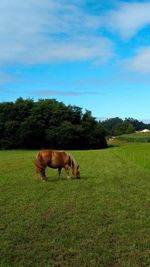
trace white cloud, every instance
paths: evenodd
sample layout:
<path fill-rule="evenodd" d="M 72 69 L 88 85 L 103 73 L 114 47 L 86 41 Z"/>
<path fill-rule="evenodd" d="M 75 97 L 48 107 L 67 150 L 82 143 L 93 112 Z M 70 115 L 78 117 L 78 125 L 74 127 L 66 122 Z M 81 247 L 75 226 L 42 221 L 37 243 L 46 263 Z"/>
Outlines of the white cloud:
<path fill-rule="evenodd" d="M 150 3 L 148 2 L 127 2 L 119 5 L 117 9 L 109 12 L 106 17 L 105 20 L 107 27 L 114 32 L 116 32 L 124 39 L 128 39 L 132 37 L 136 34 L 143 28 L 148 25 L 150 25 Z"/>
<path fill-rule="evenodd" d="M 77 5 L 68 3 L 68 1 L 33 0 L 19 1 L 21 0 L 1 0 L 0 3 L 0 52 L 0 65 L 15 64 L 27 64 L 47 63 L 52 61 L 85 60 L 90 60 L 102 62 L 113 55 L 113 47 L 111 41 L 103 37 L 97 36 L 97 30 L 101 24 L 101 20 L 96 16 L 87 14 L 80 6 L 80 1 L 77 2 Z"/>
<path fill-rule="evenodd" d="M 88 95 L 93 95 L 100 94 L 96 91 L 84 91 L 70 90 L 66 91 L 66 90 L 61 91 L 59 90 L 36 90 L 32 92 L 32 94 L 37 95 L 52 95 L 53 97 L 53 95 L 57 96 L 55 95 L 64 96 L 73 96 Z"/>
<path fill-rule="evenodd" d="M 142 48 L 138 50 L 136 55 L 133 57 L 125 61 L 125 67 L 127 70 L 136 72 L 143 73 L 147 74 L 150 73 L 150 47 L 145 47 L 147 48 Z"/>

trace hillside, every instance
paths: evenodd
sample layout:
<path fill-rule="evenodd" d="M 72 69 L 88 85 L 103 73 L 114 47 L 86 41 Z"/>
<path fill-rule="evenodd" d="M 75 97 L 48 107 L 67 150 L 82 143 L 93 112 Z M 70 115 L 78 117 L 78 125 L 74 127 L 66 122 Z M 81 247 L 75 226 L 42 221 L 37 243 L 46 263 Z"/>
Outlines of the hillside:
<path fill-rule="evenodd" d="M 150 132 L 148 133 L 135 133 L 122 135 L 118 137 L 117 138 L 117 139 L 129 142 L 150 142 Z"/>

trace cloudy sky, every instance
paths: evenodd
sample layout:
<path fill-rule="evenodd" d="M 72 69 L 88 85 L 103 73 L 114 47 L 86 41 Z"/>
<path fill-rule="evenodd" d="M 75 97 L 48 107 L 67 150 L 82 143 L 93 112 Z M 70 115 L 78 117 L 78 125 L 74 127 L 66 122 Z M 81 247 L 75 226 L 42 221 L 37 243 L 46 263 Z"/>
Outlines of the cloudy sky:
<path fill-rule="evenodd" d="M 18 97 L 38 99 L 43 98 L 54 98 L 67 104 L 76 105 L 91 110 L 94 116 L 100 118 L 108 118 L 118 116 L 123 118 L 127 117 L 131 117 L 139 119 L 150 119 L 150 9 L 150 1 L 86 0 L 28 0 L 24 1 L 16 0 L 0 0 L 0 101 L 15 101 Z"/>

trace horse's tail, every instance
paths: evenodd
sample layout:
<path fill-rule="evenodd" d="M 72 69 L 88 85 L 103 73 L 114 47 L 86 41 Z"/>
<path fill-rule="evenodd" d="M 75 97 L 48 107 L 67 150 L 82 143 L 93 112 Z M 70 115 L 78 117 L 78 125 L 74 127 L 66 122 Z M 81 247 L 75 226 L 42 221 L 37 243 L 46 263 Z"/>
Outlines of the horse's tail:
<path fill-rule="evenodd" d="M 36 156 L 35 163 L 35 164 L 37 168 L 37 170 L 41 169 L 39 170 L 43 169 L 45 164 L 44 163 L 44 162 L 41 151 L 39 151 Z"/>

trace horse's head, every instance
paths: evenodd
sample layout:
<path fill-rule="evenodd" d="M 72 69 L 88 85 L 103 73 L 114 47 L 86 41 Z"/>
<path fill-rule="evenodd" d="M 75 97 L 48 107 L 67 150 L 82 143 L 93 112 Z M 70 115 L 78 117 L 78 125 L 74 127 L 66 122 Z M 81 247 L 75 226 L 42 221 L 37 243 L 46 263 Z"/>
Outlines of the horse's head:
<path fill-rule="evenodd" d="M 73 169 L 72 170 L 74 176 L 79 179 L 80 177 L 80 169 L 79 165 L 75 165 Z"/>
<path fill-rule="evenodd" d="M 72 155 L 69 155 L 69 164 L 72 170 L 72 172 L 73 176 L 74 176 L 79 179 L 80 177 L 80 167 L 79 166 Z"/>

